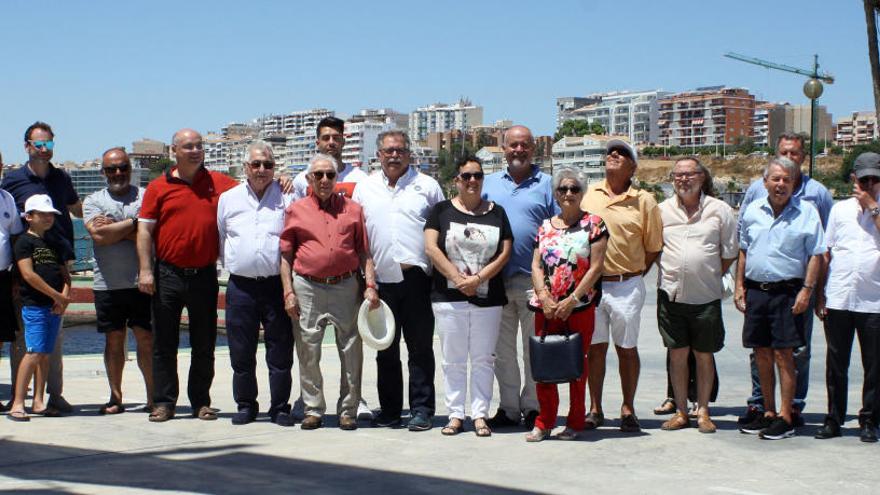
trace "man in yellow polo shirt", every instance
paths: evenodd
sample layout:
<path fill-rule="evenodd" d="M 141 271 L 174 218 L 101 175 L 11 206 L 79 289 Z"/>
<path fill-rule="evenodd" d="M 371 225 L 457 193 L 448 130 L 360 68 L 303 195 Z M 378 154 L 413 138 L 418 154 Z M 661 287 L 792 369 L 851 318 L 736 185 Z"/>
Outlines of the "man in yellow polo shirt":
<path fill-rule="evenodd" d="M 590 411 L 586 419 L 586 429 L 592 429 L 602 425 L 604 418 L 601 402 L 605 371 L 606 356 L 609 340 L 613 337 L 618 357 L 623 400 L 620 429 L 625 432 L 639 432 L 640 425 L 634 411 L 634 397 L 637 386 L 640 367 L 637 345 L 642 309 L 646 294 L 643 275 L 655 260 L 662 248 L 662 223 L 658 206 L 651 193 L 633 188 L 632 181 L 637 165 L 637 151 L 624 140 L 612 139 L 606 145 L 606 180 L 589 187 L 581 205 L 582 209 L 599 216 L 604 220 L 610 234 L 604 265 L 602 281 L 603 296 L 597 308 L 594 334 L 588 356 L 589 372 Z"/>

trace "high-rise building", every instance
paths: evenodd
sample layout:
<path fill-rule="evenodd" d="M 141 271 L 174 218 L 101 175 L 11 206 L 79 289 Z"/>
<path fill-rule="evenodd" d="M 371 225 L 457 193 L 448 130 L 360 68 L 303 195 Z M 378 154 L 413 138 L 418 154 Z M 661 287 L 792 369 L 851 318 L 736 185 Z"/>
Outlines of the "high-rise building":
<path fill-rule="evenodd" d="M 776 105 L 769 111 L 769 127 L 768 142 L 770 146 L 775 146 L 778 136 L 784 133 L 796 133 L 809 136 L 811 131 L 811 105 L 792 105 L 785 103 Z M 817 126 L 816 137 L 817 141 L 827 141 L 835 138 L 832 129 L 832 118 L 825 106 L 817 105 Z"/>
<path fill-rule="evenodd" d="M 760 147 L 764 147 L 768 146 L 769 141 L 768 137 L 770 133 L 770 111 L 779 104 L 761 101 L 756 103 L 755 111 L 753 119 L 753 132 L 752 136 L 754 144 Z"/>
<path fill-rule="evenodd" d="M 689 147 L 737 144 L 743 140 L 752 138 L 754 125 L 755 97 L 746 89 L 721 86 L 699 88 L 667 96 L 659 100 L 659 115 L 658 126 L 660 130 L 659 145 Z"/>
<path fill-rule="evenodd" d="M 875 112 L 865 111 L 853 112 L 852 116 L 848 117 L 842 118 L 837 122 L 835 134 L 835 143 L 845 148 L 849 148 L 856 145 L 867 144 L 878 139 L 877 117 Z"/>
<path fill-rule="evenodd" d="M 443 132 L 455 130 L 466 131 L 476 125 L 482 125 L 483 111 L 482 106 L 476 106 L 466 99 L 462 99 L 454 105 L 438 103 L 417 109 L 409 114 L 409 137 L 414 142 L 423 142 L 431 132 Z"/>
<path fill-rule="evenodd" d="M 653 143 L 658 140 L 659 132 L 657 128 L 658 112 L 658 100 L 671 94 L 660 90 L 648 91 L 625 91 L 593 94 L 583 98 L 557 98 L 557 122 L 559 127 L 567 120 L 584 120 L 591 124 L 598 123 L 605 129 L 606 134 L 623 136 L 636 145 Z M 566 109 L 569 105 L 584 102 L 586 103 L 576 108 Z"/>
<path fill-rule="evenodd" d="M 378 135 L 382 132 L 394 129 L 394 122 L 360 121 L 353 122 L 350 120 L 345 122 L 345 143 L 342 153 L 342 159 L 344 163 L 350 164 L 356 167 L 361 167 L 367 172 L 371 160 L 375 159 L 378 148 L 376 142 Z"/>

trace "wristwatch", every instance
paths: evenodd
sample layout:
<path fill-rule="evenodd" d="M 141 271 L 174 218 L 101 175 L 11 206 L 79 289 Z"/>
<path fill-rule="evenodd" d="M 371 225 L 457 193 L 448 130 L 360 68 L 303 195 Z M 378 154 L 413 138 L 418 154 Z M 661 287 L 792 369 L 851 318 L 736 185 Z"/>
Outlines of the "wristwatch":
<path fill-rule="evenodd" d="M 873 208 L 869 209 L 869 211 L 872 217 L 875 217 L 880 216 L 880 206 L 876 206 Z"/>

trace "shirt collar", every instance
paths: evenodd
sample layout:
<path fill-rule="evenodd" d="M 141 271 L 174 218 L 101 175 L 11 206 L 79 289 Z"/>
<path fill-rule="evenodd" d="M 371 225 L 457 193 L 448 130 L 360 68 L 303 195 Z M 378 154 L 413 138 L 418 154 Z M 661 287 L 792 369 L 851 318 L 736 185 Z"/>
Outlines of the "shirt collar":
<path fill-rule="evenodd" d="M 24 166 L 25 172 L 29 178 L 35 178 L 39 180 L 44 180 L 48 178 L 56 168 L 51 162 L 48 163 L 46 177 L 42 178 L 33 172 L 28 161 Z"/>
<path fill-rule="evenodd" d="M 178 166 L 171 167 L 165 174 L 166 179 L 169 183 L 173 181 L 188 184 L 186 181 L 181 178 L 173 176 L 173 171 L 178 169 Z M 193 185 L 197 182 L 206 174 L 209 174 L 204 164 L 201 164 L 193 177 L 192 185 Z"/>
<path fill-rule="evenodd" d="M 400 177 L 398 179 L 395 188 L 402 188 L 414 178 L 418 173 L 414 167 L 410 165 L 407 171 Z M 390 187 L 388 178 L 383 169 L 381 175 L 383 181 L 386 187 Z"/>
<path fill-rule="evenodd" d="M 800 210 L 800 198 L 795 197 L 793 193 L 788 202 L 781 213 L 780 213 L 779 217 L 785 216 L 787 212 L 793 209 Z M 773 217 L 773 208 L 769 200 L 769 191 L 768 195 L 762 199 L 761 206 L 763 208 Z"/>
<path fill-rule="evenodd" d="M 278 181 L 273 180 L 267 187 L 261 199 L 258 197 L 253 189 L 250 184 L 249 181 L 245 180 L 244 183 L 247 193 L 251 197 L 259 204 L 262 204 L 270 200 L 274 195 L 276 191 L 280 191 L 280 187 L 277 182 Z"/>
<path fill-rule="evenodd" d="M 638 191 L 633 185 L 632 179 L 630 182 L 629 186 L 622 196 L 627 197 L 633 197 L 637 196 Z M 597 183 L 596 189 L 601 191 L 606 194 L 610 191 L 610 187 L 608 186 L 607 179 L 603 179 L 601 182 Z"/>
<path fill-rule="evenodd" d="M 329 212 L 333 212 L 338 211 L 341 205 L 342 200 L 342 196 L 334 191 L 330 197 L 326 208 L 323 207 L 320 200 L 315 193 L 313 189 L 308 197 L 312 203 L 317 209 Z"/>
<path fill-rule="evenodd" d="M 706 200 L 706 196 L 707 197 L 705 193 L 701 192 L 698 207 L 698 211 L 702 211 L 705 205 Z M 678 195 L 674 193 L 675 194 L 676 204 L 677 204 L 679 208 L 684 209 L 684 207 L 679 196 Z"/>
<path fill-rule="evenodd" d="M 527 183 L 533 180 L 536 180 L 540 172 L 540 168 L 535 164 L 530 165 L 530 173 L 528 177 L 518 185 L 522 185 Z M 508 180 L 516 184 L 515 180 L 509 172 L 509 166 L 504 169 L 503 177 Z"/>

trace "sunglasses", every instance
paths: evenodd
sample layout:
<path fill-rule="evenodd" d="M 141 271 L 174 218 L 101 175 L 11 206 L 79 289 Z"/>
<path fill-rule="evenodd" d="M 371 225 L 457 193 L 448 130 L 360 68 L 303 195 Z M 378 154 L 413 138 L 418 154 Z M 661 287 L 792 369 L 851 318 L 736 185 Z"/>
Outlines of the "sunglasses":
<path fill-rule="evenodd" d="M 54 140 L 50 140 L 36 141 L 32 140 L 28 142 L 34 147 L 38 149 L 43 148 L 50 151 L 54 148 Z"/>
<path fill-rule="evenodd" d="M 275 163 L 273 161 L 265 160 L 263 161 L 255 160 L 248 163 L 249 167 L 253 170 L 257 170 L 261 167 L 266 170 L 271 170 L 275 167 Z"/>
<path fill-rule="evenodd" d="M 630 153 L 626 148 L 620 147 L 612 147 L 607 153 L 608 156 L 613 155 L 611 154 L 616 153 L 621 157 L 625 157 L 631 159 L 632 159 L 632 157 Z"/>
<path fill-rule="evenodd" d="M 560 186 L 555 190 L 562 195 L 564 195 L 568 193 L 577 194 L 581 193 L 582 189 L 580 186 Z"/>
<path fill-rule="evenodd" d="M 458 175 L 458 176 L 462 181 L 467 182 L 473 179 L 479 181 L 483 180 L 484 176 L 484 172 L 475 172 L 473 173 L 465 172 Z"/>
<path fill-rule="evenodd" d="M 131 164 L 122 164 L 117 166 L 109 166 L 101 168 L 105 174 L 110 174 L 123 173 L 128 172 L 131 168 Z"/>
<path fill-rule="evenodd" d="M 864 176 L 866 177 L 859 178 L 858 181 L 861 184 L 871 184 L 875 183 L 880 182 L 880 177 L 872 176 Z"/>
<path fill-rule="evenodd" d="M 325 176 L 329 180 L 333 180 L 337 177 L 337 172 L 333 171 L 326 171 L 328 172 L 320 171 L 311 172 L 312 176 L 317 180 L 323 180 Z"/>

